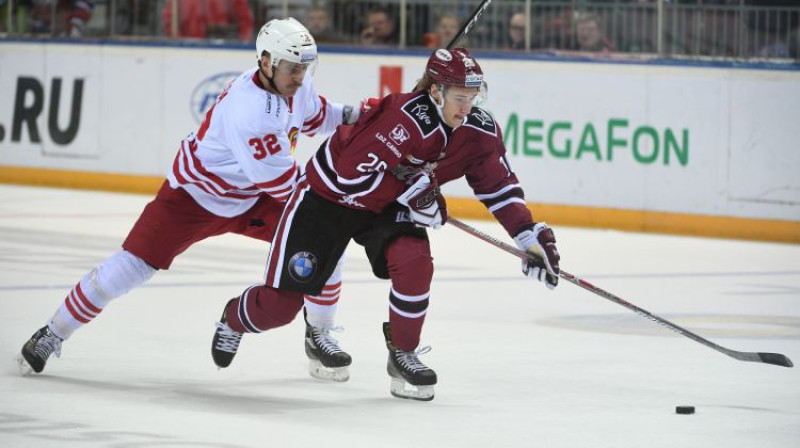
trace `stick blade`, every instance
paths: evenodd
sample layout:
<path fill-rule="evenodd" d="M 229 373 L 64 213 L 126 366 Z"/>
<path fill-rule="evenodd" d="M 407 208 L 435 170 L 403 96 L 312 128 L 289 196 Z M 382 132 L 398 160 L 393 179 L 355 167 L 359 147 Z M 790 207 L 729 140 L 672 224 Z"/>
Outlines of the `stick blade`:
<path fill-rule="evenodd" d="M 776 365 L 790 368 L 794 366 L 792 362 L 787 356 L 777 353 L 758 353 L 758 357 L 763 363 Z"/>

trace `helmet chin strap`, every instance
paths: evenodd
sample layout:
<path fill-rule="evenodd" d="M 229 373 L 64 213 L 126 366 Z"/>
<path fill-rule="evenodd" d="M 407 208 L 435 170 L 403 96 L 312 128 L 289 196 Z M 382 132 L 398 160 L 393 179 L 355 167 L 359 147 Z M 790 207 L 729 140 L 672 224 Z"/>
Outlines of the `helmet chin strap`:
<path fill-rule="evenodd" d="M 267 80 L 271 88 L 272 88 L 281 96 L 285 96 L 276 85 L 272 77 L 268 76 L 266 72 L 263 68 L 261 63 L 259 63 L 259 71 Z M 273 74 L 276 68 L 277 67 L 273 67 Z"/>

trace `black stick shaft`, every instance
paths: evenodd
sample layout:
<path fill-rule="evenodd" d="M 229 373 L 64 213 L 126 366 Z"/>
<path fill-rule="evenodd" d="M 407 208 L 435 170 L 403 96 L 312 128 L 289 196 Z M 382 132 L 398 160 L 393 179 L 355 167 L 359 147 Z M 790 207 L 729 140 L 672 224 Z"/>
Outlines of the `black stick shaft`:
<path fill-rule="evenodd" d="M 594 285 L 567 272 L 562 269 L 560 273 L 560 278 L 613 302 L 623 306 L 642 316 L 671 330 L 717 351 L 741 361 L 757 362 L 789 367 L 793 366 L 792 361 L 784 355 L 776 353 L 746 352 L 740 352 L 723 347 L 704 338 L 688 330 L 654 314 Z M 468 225 L 452 217 L 448 217 L 447 223 L 452 225 L 497 247 L 522 259 L 528 259 L 535 256 L 518 249 Z"/>
<path fill-rule="evenodd" d="M 484 10 L 491 4 L 492 0 L 484 0 L 473 12 L 469 19 L 464 23 L 459 31 L 447 45 L 446 48 L 449 49 L 456 47 L 463 37 L 474 27 Z"/>

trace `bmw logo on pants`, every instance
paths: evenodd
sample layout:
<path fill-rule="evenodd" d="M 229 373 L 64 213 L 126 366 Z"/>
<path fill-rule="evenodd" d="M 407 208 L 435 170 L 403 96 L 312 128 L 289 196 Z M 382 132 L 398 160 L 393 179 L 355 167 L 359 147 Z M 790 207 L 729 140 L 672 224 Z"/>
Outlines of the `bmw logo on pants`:
<path fill-rule="evenodd" d="M 290 276 L 296 281 L 302 283 L 306 282 L 311 279 L 315 271 L 317 264 L 317 259 L 312 253 L 303 251 L 297 253 L 290 258 L 288 266 Z"/>

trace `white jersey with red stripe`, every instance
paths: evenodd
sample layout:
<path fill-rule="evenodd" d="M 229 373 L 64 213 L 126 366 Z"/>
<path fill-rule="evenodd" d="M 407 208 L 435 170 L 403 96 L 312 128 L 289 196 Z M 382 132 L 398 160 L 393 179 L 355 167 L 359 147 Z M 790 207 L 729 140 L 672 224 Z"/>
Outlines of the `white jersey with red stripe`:
<path fill-rule="evenodd" d="M 191 134 L 183 140 L 168 177 L 171 187 L 185 189 L 196 202 L 210 212 L 223 217 L 238 216 L 250 209 L 262 195 L 266 194 L 280 201 L 286 201 L 296 185 L 299 170 L 293 154 L 299 132 L 309 135 L 332 133 L 342 122 L 343 105 L 329 102 L 317 94 L 311 75 L 307 75 L 294 97 L 286 98 L 268 92 L 260 82 L 256 68 L 252 68 L 233 80 L 219 96 L 197 132 Z"/>

